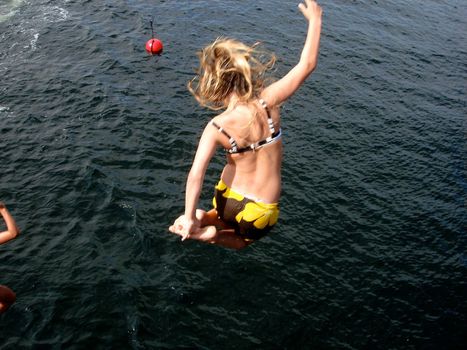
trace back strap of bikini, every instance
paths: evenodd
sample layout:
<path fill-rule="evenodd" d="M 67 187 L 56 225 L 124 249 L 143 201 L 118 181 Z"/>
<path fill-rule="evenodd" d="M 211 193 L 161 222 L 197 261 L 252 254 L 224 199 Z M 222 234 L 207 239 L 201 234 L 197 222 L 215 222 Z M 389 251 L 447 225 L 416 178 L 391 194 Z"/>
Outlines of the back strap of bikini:
<path fill-rule="evenodd" d="M 234 152 L 230 151 L 232 150 L 227 150 L 228 153 L 243 153 L 249 151 L 254 151 L 262 147 L 263 146 L 273 142 L 281 138 L 282 131 L 279 128 L 279 131 L 273 134 L 267 138 L 258 142 L 251 144 L 247 147 L 239 148 Z"/>
<path fill-rule="evenodd" d="M 229 140 L 230 146 L 231 144 L 231 149 L 227 151 L 229 151 L 231 153 L 236 153 L 238 148 L 237 144 L 234 138 L 229 135 L 225 130 L 212 120 L 210 122 L 213 126 L 217 128 L 218 132 L 219 132 L 226 136 Z"/>
<path fill-rule="evenodd" d="M 270 112 L 266 102 L 262 99 L 259 99 L 259 102 L 261 105 L 266 111 L 268 120 L 268 124 L 271 134 L 271 135 L 275 133 L 275 130 L 272 118 L 270 114 Z"/>

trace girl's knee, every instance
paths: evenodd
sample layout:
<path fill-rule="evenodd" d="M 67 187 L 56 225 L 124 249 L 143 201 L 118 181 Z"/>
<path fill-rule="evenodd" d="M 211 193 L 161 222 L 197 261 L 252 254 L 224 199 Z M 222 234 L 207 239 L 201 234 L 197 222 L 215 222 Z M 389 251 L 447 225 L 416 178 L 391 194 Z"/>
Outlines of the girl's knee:
<path fill-rule="evenodd" d="M 218 232 L 215 226 L 206 226 L 202 228 L 201 228 L 199 232 L 199 236 L 200 240 L 202 240 L 206 242 L 211 242 L 215 241 L 218 235 Z"/>
<path fill-rule="evenodd" d="M 201 221 L 205 218 L 206 214 L 206 211 L 205 211 L 201 209 L 197 209 L 195 213 L 196 218 L 200 221 Z"/>
<path fill-rule="evenodd" d="M 195 213 L 197 219 L 200 223 L 200 227 L 213 225 L 216 226 L 219 224 L 220 220 L 218 219 L 217 212 L 215 209 L 213 209 L 209 211 L 205 211 L 201 209 L 197 209 Z"/>

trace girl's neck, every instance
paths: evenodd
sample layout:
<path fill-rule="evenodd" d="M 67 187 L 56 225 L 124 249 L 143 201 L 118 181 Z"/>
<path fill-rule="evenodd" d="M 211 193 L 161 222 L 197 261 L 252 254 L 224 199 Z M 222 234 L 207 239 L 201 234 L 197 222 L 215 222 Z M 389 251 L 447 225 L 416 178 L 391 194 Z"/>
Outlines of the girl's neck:
<path fill-rule="evenodd" d="M 234 93 L 231 93 L 227 99 L 227 106 L 226 110 L 230 110 L 234 109 L 234 108 L 237 104 L 239 100 L 237 95 Z"/>
<path fill-rule="evenodd" d="M 252 101 L 241 101 L 236 93 L 232 93 L 226 100 L 227 104 L 226 111 L 233 110 L 237 105 L 241 104 L 246 106 L 250 106 L 251 102 Z"/>

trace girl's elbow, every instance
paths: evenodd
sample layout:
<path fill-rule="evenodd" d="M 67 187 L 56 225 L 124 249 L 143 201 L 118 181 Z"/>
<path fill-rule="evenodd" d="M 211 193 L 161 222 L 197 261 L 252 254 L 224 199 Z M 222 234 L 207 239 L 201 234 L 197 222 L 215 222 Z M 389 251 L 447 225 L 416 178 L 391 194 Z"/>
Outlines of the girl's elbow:
<path fill-rule="evenodd" d="M 317 61 L 315 60 L 311 61 L 303 62 L 300 67 L 301 69 L 302 75 L 304 76 L 304 80 L 305 79 L 315 70 L 317 65 Z"/>
<path fill-rule="evenodd" d="M 16 229 L 10 230 L 10 239 L 15 239 L 20 233 L 20 229 L 18 228 L 14 228 Z"/>
<path fill-rule="evenodd" d="M 308 75 L 309 75 L 313 72 L 314 72 L 317 66 L 318 61 L 316 60 L 314 60 L 308 63 L 306 68 L 307 70 Z"/>

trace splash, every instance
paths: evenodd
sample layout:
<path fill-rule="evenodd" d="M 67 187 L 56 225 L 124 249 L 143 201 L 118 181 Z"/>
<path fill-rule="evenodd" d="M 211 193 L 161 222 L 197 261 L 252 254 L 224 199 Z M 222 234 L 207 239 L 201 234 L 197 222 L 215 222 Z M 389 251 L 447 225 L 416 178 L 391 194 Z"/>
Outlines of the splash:
<path fill-rule="evenodd" d="M 50 6 L 46 7 L 43 7 L 43 11 L 40 16 L 40 18 L 43 22 L 48 23 L 53 23 L 63 21 L 67 19 L 68 17 L 68 11 L 60 7 L 56 6 Z"/>
<path fill-rule="evenodd" d="M 41 46 L 38 43 L 40 35 L 46 28 L 54 23 L 64 21 L 68 18 L 69 14 L 67 10 L 58 6 L 39 5 L 37 6 L 25 6 L 29 2 L 22 0 L 9 0 L 5 3 L 0 0 L 0 14 L 3 21 L 15 15 L 14 20 L 10 19 L 12 23 L 9 28 L 9 32 L 0 35 L 0 42 L 4 40 L 6 36 L 14 36 L 13 43 L 9 48 L 3 52 L 3 56 L 8 57 L 8 62 L 15 62 L 17 55 L 22 55 L 26 51 L 31 52 L 35 51 Z M 3 62 L 0 61 L 0 71 L 5 69 Z"/>
<path fill-rule="evenodd" d="M 9 107 L 8 106 L 4 106 L 0 105 L 0 119 L 9 118 L 15 117 L 13 116 L 15 115 L 11 112 Z"/>
<path fill-rule="evenodd" d="M 0 2 L 0 22 L 4 22 L 5 21 L 11 17 L 16 13 L 18 8 L 24 0 L 4 0 Z"/>

